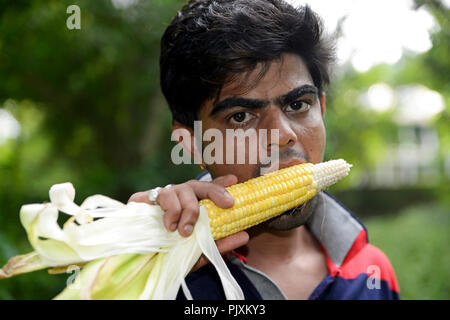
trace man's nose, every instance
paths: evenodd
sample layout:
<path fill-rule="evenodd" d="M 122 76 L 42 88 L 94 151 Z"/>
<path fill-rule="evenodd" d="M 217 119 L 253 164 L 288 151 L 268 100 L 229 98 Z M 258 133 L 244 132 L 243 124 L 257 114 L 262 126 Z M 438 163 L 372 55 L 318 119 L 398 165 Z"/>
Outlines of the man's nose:
<path fill-rule="evenodd" d="M 277 107 L 270 107 L 265 120 L 264 127 L 268 129 L 268 143 L 267 147 L 269 148 L 277 143 L 280 149 L 287 146 L 293 146 L 297 141 L 297 136 L 291 125 L 290 121 L 281 109 Z M 275 130 L 273 129 L 278 130 L 278 141 L 274 141 L 275 135 L 271 134 L 271 130 Z"/>

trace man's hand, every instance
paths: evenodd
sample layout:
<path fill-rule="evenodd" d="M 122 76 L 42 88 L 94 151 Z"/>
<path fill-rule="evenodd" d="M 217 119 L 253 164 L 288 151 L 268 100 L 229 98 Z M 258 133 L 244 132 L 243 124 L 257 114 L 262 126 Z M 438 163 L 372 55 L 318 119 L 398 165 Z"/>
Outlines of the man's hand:
<path fill-rule="evenodd" d="M 157 201 L 160 206 L 164 211 L 164 225 L 170 231 L 174 231 L 178 229 L 179 234 L 185 237 L 190 235 L 198 218 L 199 212 L 199 200 L 207 198 L 211 199 L 216 205 L 222 208 L 231 208 L 234 204 L 234 200 L 224 187 L 237 183 L 237 177 L 233 175 L 226 175 L 215 179 L 211 182 L 205 182 L 194 180 L 164 188 L 160 190 Z M 249 239 L 248 232 L 242 231 L 237 233 L 216 241 L 219 252 L 223 254 L 246 244 Z M 134 193 L 127 202 L 144 202 L 152 204 L 148 199 L 148 195 L 149 191 Z M 195 271 L 209 261 L 202 255 L 191 271 Z"/>

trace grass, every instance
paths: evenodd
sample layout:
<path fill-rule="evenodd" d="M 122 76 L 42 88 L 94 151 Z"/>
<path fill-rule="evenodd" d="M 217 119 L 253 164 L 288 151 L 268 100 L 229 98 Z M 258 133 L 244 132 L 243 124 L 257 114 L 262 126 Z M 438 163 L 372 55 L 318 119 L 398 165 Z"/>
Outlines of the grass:
<path fill-rule="evenodd" d="M 450 212 L 449 208 L 443 205 L 429 205 L 427 206 L 418 206 L 409 208 L 395 214 L 372 218 L 363 221 L 368 230 L 370 242 L 385 252 L 393 266 L 399 282 L 401 299 L 417 299 L 421 300 L 436 299 L 450 299 L 450 241 L 449 230 Z"/>

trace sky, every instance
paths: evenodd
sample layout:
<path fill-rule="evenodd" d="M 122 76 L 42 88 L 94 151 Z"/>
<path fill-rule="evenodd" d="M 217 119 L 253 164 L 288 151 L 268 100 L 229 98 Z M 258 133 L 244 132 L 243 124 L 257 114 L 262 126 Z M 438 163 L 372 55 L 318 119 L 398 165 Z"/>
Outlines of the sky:
<path fill-rule="evenodd" d="M 357 72 L 364 72 L 376 65 L 382 63 L 395 64 L 406 53 L 414 55 L 428 51 L 432 46 L 430 32 L 438 31 L 439 26 L 432 15 L 424 8 L 414 9 L 412 0 L 286 0 L 295 6 L 307 4 L 322 17 L 325 27 L 325 33 L 334 33 L 339 21 L 343 21 L 341 27 L 342 34 L 337 43 L 338 66 L 350 62 Z M 361 106 L 380 112 L 386 111 L 396 106 L 393 120 L 402 125 L 415 124 L 425 124 L 444 109 L 444 102 L 442 97 L 439 93 L 419 84 L 397 88 L 393 88 L 384 83 L 375 83 L 367 91 L 361 94 Z M 450 9 L 450 0 L 444 0 L 443 4 Z"/>
<path fill-rule="evenodd" d="M 421 53 L 430 49 L 432 45 L 430 39 L 429 32 L 435 30 L 439 27 L 430 13 L 423 8 L 414 11 L 412 0 L 298 0 L 287 0 L 290 4 L 297 5 L 307 4 L 323 18 L 327 33 L 334 33 L 339 19 L 346 18 L 342 23 L 342 35 L 337 44 L 338 63 L 342 64 L 350 60 L 355 69 L 360 72 L 366 71 L 376 64 L 383 63 L 393 64 L 399 60 L 404 52 Z M 445 1 L 445 6 L 450 6 L 450 1 Z"/>
<path fill-rule="evenodd" d="M 20 132 L 20 125 L 18 121 L 11 115 L 11 113 L 6 110 L 2 108 L 0 108 L 0 145 L 1 145 L 8 139 L 12 138 L 16 138 L 19 136 Z"/>

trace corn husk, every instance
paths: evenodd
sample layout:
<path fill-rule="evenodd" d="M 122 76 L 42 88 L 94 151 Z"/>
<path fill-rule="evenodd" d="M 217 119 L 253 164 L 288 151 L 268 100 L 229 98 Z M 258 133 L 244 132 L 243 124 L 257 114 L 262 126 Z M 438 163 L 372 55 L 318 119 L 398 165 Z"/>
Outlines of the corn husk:
<path fill-rule="evenodd" d="M 88 197 L 80 206 L 74 203 L 75 189 L 71 183 L 52 185 L 49 193 L 50 199 L 49 203 L 23 205 L 20 212 L 20 220 L 27 233 L 29 241 L 34 251 L 27 254 L 14 257 L 0 270 L 0 279 L 51 267 L 50 273 L 66 272 L 70 270 L 79 271 L 76 278 L 54 299 L 175 299 L 180 288 L 184 291 L 186 297 L 190 298 L 191 294 L 184 282 L 185 277 L 203 252 L 216 268 L 222 281 L 227 299 L 243 299 L 243 292 L 229 271 L 212 238 L 206 210 L 201 206 L 199 218 L 190 237 L 182 237 L 177 231 L 173 232 L 167 231 L 163 223 L 163 212 L 159 206 L 133 202 L 125 204 L 102 195 Z M 68 218 L 61 229 L 57 222 L 60 214 L 65 214 Z"/>

